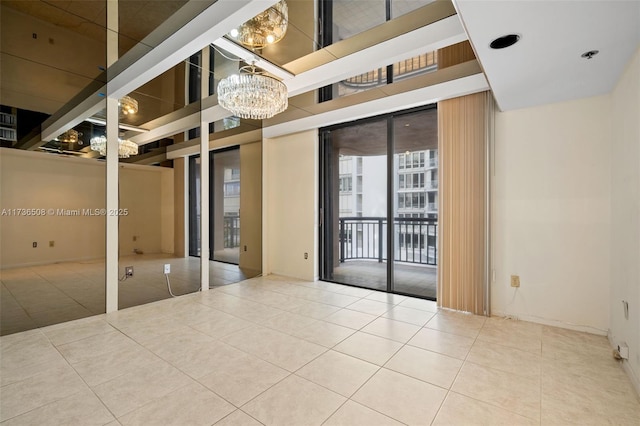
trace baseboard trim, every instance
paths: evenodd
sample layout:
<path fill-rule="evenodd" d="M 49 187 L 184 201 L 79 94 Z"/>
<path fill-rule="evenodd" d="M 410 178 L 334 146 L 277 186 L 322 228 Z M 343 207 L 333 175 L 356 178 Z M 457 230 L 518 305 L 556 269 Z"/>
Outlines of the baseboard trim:
<path fill-rule="evenodd" d="M 622 367 L 625 372 L 629 378 L 631 382 L 637 393 L 638 397 L 640 397 L 640 378 L 636 374 L 632 368 L 628 360 L 622 360 Z M 610 344 L 612 348 L 617 348 L 617 343 L 613 342 L 610 332 L 607 337 Z"/>
<path fill-rule="evenodd" d="M 590 326 L 573 324 L 558 320 L 549 319 L 526 315 L 498 311 L 492 310 L 491 316 L 507 317 L 519 320 L 531 322 L 535 323 L 578 331 L 605 336 L 609 335 L 607 331 Z"/>

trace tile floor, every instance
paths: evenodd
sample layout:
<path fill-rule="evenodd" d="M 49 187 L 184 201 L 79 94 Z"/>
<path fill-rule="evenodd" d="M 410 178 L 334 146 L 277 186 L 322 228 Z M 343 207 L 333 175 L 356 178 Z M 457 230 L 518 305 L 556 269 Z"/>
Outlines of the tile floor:
<path fill-rule="evenodd" d="M 640 401 L 603 337 L 529 323 L 438 310 L 433 302 L 322 282 L 307 282 L 269 275 L 190 295 L 1 337 L 0 422 L 4 425 L 297 425 L 523 425 L 640 425 Z"/>
<path fill-rule="evenodd" d="M 354 285 L 367 288 L 385 291 L 387 287 L 387 264 L 374 261 L 353 260 L 341 263 L 334 269 L 332 281 Z M 397 263 L 394 265 L 395 285 L 395 291 L 400 293 L 414 295 L 428 298 L 436 300 L 437 275 L 437 269 L 433 266 L 409 264 L 405 263 Z"/>
<path fill-rule="evenodd" d="M 105 312 L 104 260 L 81 262 L 64 262 L 38 266 L 0 270 L 0 336 L 91 316 Z M 163 264 L 168 262 L 171 266 L 170 280 L 174 294 L 182 294 L 196 291 L 200 285 L 200 258 L 177 258 L 167 255 L 146 254 L 120 257 L 120 267 L 122 274 L 125 266 L 134 266 L 134 276 L 119 284 L 119 304 L 121 308 L 129 307 L 169 298 L 163 271 Z M 243 272 L 235 265 L 218 262 L 210 262 L 210 286 L 225 285 L 240 281 L 255 274 L 248 271 Z"/>

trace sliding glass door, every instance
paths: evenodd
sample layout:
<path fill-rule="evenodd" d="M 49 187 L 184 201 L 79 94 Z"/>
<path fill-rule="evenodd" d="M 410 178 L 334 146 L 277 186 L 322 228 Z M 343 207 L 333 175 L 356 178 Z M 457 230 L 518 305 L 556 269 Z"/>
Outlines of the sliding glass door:
<path fill-rule="evenodd" d="M 435 106 L 346 124 L 321 130 L 322 171 L 321 188 L 321 254 L 321 279 L 380 290 L 436 299 L 437 235 L 437 117 Z"/>

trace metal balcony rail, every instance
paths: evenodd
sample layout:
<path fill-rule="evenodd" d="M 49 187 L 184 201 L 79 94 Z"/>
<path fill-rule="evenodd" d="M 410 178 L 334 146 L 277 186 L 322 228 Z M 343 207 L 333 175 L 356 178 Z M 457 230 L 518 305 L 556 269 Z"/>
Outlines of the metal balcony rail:
<path fill-rule="evenodd" d="M 392 64 L 393 70 L 393 76 L 395 82 L 418 74 L 436 70 L 437 68 L 437 57 L 436 52 L 430 52 Z M 386 84 L 387 78 L 387 67 L 377 69 L 344 80 L 340 83 L 350 87 L 373 87 Z"/>
<path fill-rule="evenodd" d="M 376 260 L 380 262 L 386 261 L 386 237 L 387 219 L 380 217 L 340 217 L 339 222 L 339 256 L 341 264 L 349 260 Z M 394 261 L 427 265 L 437 265 L 437 219 L 419 218 L 394 218 Z"/>
<path fill-rule="evenodd" d="M 235 248 L 240 246 L 240 218 L 237 216 L 225 216 L 224 219 L 223 232 L 224 230 L 224 248 Z"/>

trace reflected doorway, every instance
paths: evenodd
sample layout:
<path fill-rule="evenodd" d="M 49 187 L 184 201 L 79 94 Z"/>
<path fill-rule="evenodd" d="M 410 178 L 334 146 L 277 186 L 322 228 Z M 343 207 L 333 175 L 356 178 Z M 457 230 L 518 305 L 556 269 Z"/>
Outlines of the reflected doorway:
<path fill-rule="evenodd" d="M 211 170 L 212 184 L 211 221 L 210 225 L 211 233 L 211 260 L 235 264 L 239 264 L 240 248 L 240 151 L 237 147 L 229 150 L 212 152 L 212 166 Z"/>
<path fill-rule="evenodd" d="M 241 185 L 240 176 L 240 150 L 238 146 L 228 149 L 210 152 L 209 158 L 210 164 L 210 184 L 209 189 L 211 205 L 210 214 L 210 260 L 238 265 L 240 256 L 240 189 Z M 189 166 L 189 251 L 190 256 L 200 256 L 200 156 L 190 157 Z"/>

